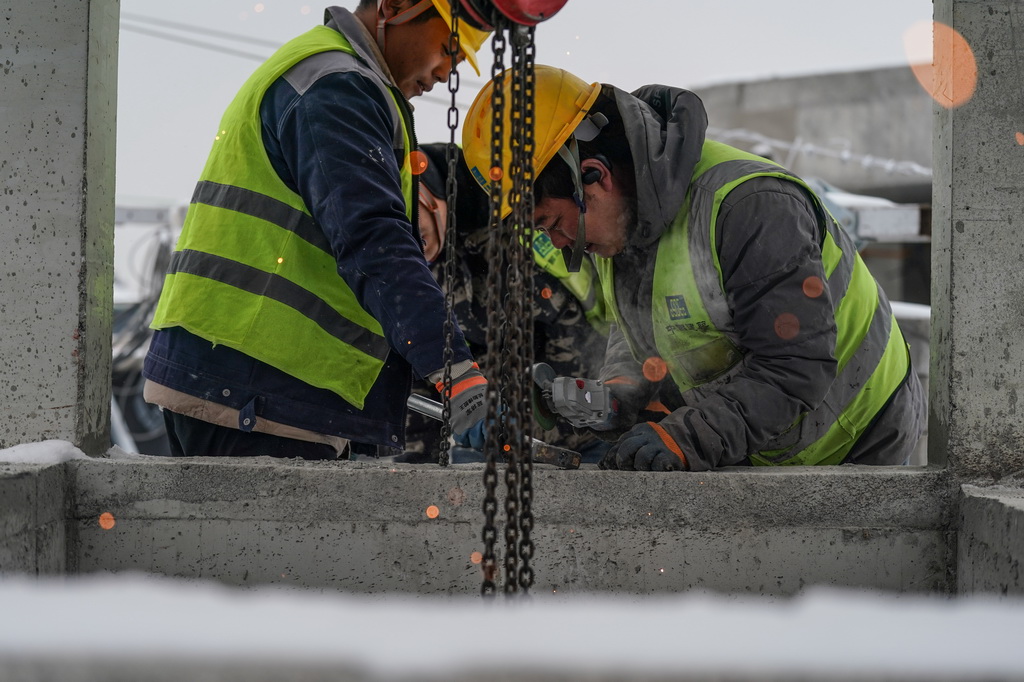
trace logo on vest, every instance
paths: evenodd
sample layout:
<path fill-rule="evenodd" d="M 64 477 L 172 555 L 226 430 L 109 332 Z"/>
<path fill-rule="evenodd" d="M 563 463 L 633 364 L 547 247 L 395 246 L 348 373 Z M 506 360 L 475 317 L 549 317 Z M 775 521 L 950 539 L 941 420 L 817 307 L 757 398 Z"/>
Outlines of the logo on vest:
<path fill-rule="evenodd" d="M 685 299 L 682 295 L 673 295 L 671 296 L 666 296 L 666 304 L 670 319 L 675 320 L 688 319 L 690 315 Z"/>
<path fill-rule="evenodd" d="M 555 247 L 548 236 L 542 232 L 538 232 L 534 240 L 533 246 L 536 254 L 542 259 L 547 260 L 551 255 Z"/>

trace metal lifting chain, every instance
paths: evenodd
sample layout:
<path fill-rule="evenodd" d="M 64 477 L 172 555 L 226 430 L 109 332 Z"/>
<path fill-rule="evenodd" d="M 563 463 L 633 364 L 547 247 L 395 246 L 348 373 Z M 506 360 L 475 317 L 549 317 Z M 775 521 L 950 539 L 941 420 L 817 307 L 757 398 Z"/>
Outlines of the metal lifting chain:
<path fill-rule="evenodd" d="M 450 139 L 446 151 L 447 170 L 446 193 L 447 206 L 442 287 L 445 293 L 445 319 L 443 331 L 445 341 L 443 355 L 444 365 L 442 403 L 442 425 L 440 437 L 439 466 L 446 467 L 450 464 L 451 408 L 451 377 L 453 361 L 454 315 L 454 272 L 456 256 L 455 244 L 456 240 L 457 166 L 458 162 L 456 136 L 459 120 L 456 96 L 459 88 L 458 57 L 460 53 L 459 18 L 460 0 L 451 0 L 450 5 L 452 21 L 448 47 L 451 60 L 449 77 L 447 85 L 451 98 L 447 121 L 450 134 Z"/>
<path fill-rule="evenodd" d="M 487 425 L 496 425 L 498 421 L 498 406 L 500 399 L 495 369 L 499 370 L 502 340 L 499 302 L 503 299 L 501 275 L 505 258 L 501 246 L 502 214 L 502 146 L 504 123 L 503 65 L 506 43 L 504 34 L 506 22 L 500 18 L 496 23 L 492 39 L 494 58 L 492 69 L 493 90 L 492 99 L 493 123 L 491 153 L 490 229 L 486 251 L 489 268 L 487 276 L 487 313 L 485 371 L 491 378 L 486 395 Z M 497 454 L 501 440 L 498 428 L 488 428 L 484 450 L 485 460 L 484 480 L 485 488 L 482 566 L 483 576 L 481 594 L 486 597 L 495 595 L 498 572 L 495 548 L 497 533 L 495 522 L 497 511 Z"/>
<path fill-rule="evenodd" d="M 508 222 L 507 246 L 510 259 L 506 270 L 509 287 L 505 318 L 511 328 L 506 348 L 510 379 L 507 387 L 509 438 L 510 447 L 507 472 L 506 579 L 505 593 L 526 592 L 532 582 L 532 569 L 524 563 L 522 549 L 526 548 L 526 559 L 533 552 L 529 534 L 523 537 L 523 515 L 531 510 L 522 504 L 531 500 L 532 462 L 530 456 L 530 427 L 532 420 L 526 377 L 532 364 L 532 225 L 532 207 L 529 202 L 532 185 L 531 159 L 528 153 L 528 138 L 533 122 L 529 110 L 527 47 L 533 43 L 533 28 L 516 24 L 511 30 L 513 52 L 511 70 L 510 150 L 512 155 L 510 170 L 512 219 Z"/>
<path fill-rule="evenodd" d="M 513 73 L 520 83 L 522 133 L 521 144 L 521 176 L 514 176 L 513 181 L 519 181 L 520 216 L 516 223 L 520 227 L 521 263 L 522 297 L 520 307 L 521 315 L 519 327 L 523 334 L 517 385 L 522 414 L 517 414 L 518 424 L 522 425 L 519 433 L 521 452 L 520 458 L 519 523 L 519 586 L 525 595 L 533 584 L 534 574 L 531 565 L 534 549 L 531 535 L 533 527 L 532 503 L 533 493 L 532 488 L 531 427 L 533 420 L 528 378 L 533 366 L 534 334 L 532 301 L 534 262 L 533 257 L 534 223 L 533 219 L 534 99 L 534 65 L 535 51 L 534 36 L 535 30 L 532 26 L 525 30 L 525 41 L 514 41 Z"/>

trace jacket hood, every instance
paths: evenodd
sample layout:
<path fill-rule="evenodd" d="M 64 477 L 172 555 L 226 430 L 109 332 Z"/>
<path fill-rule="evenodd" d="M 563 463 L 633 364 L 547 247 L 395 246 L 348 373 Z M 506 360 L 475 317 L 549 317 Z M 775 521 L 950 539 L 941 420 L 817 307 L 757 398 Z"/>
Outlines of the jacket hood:
<path fill-rule="evenodd" d="M 703 103 L 695 93 L 682 89 L 659 85 L 646 85 L 629 94 L 613 86 L 603 85 L 613 96 L 622 117 L 634 164 L 637 202 L 637 220 L 629 239 L 629 246 L 644 248 L 656 242 L 676 217 L 685 199 L 694 169 L 700 158 L 708 121 Z"/>

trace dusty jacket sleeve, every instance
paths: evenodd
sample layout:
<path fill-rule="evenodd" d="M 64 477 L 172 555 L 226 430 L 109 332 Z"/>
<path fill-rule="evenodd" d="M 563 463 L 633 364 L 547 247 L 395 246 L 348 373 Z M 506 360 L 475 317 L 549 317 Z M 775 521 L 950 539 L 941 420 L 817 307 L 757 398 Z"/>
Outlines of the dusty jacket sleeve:
<path fill-rule="evenodd" d="M 362 305 L 381 325 L 390 346 L 404 356 L 420 377 L 443 367 L 444 298 L 425 261 L 419 241 L 406 214 L 398 163 L 392 150 L 392 124 L 385 94 L 364 76 L 354 73 L 336 73 L 322 77 L 301 94 L 289 92 L 281 80 L 267 96 L 279 98 L 272 121 L 264 120 L 264 139 L 271 138 L 267 152 L 276 151 L 285 167 L 278 172 L 301 196 L 329 240 L 337 262 L 338 271 Z M 454 326 L 455 361 L 470 357 L 458 326 Z"/>
<path fill-rule="evenodd" d="M 810 198 L 795 184 L 770 178 L 758 178 L 742 184 L 725 200 L 718 223 L 719 252 L 725 291 L 736 331 L 746 352 L 738 372 L 682 394 L 683 404 L 662 422 L 686 453 L 692 469 L 700 470 L 737 463 L 789 428 L 800 415 L 819 406 L 836 377 L 837 364 L 834 355 L 836 332 L 833 301 L 828 289 L 821 256 L 822 232 Z"/>

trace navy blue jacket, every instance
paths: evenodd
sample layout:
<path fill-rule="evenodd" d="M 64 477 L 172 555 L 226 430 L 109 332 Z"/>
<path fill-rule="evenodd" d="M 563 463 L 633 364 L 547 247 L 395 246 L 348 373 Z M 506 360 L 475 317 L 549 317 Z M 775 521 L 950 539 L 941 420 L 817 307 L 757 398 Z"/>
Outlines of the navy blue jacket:
<path fill-rule="evenodd" d="M 263 140 L 271 162 L 285 184 L 300 195 L 333 247 L 340 272 L 361 303 L 381 324 L 392 350 L 361 411 L 330 391 L 315 388 L 235 350 L 212 344 L 178 327 L 156 331 L 145 363 L 144 376 L 164 386 L 241 410 L 249 409 L 266 419 L 367 444 L 404 447 L 405 405 L 411 382 L 411 369 L 422 377 L 443 367 L 444 298 L 423 257 L 417 230 L 406 217 L 399 172 L 401 161 L 391 151 L 393 127 L 384 93 L 364 76 L 351 72 L 326 74 L 300 94 L 283 75 L 268 90 L 260 106 Z M 472 357 L 456 323 L 454 345 L 456 362 Z"/>

